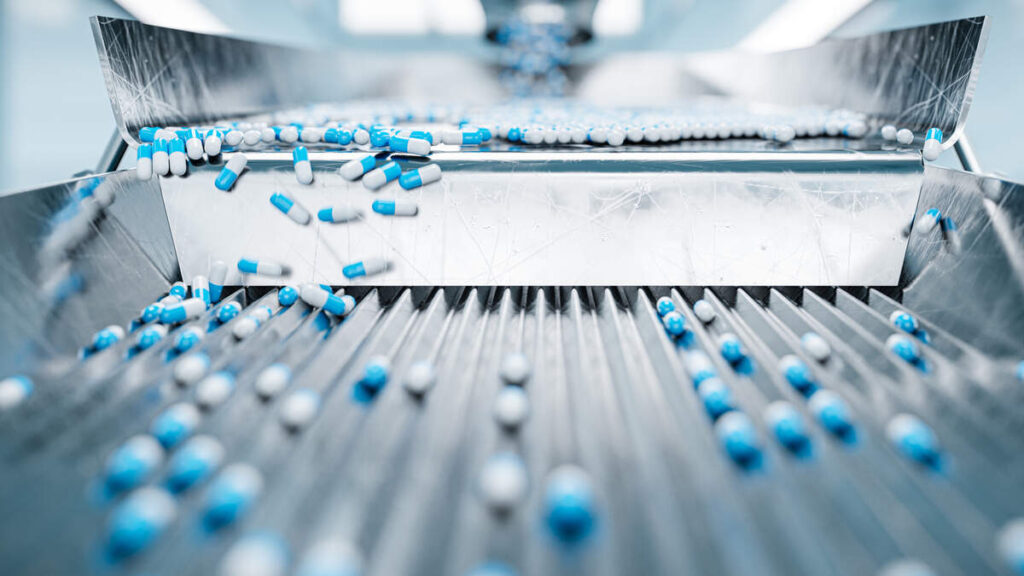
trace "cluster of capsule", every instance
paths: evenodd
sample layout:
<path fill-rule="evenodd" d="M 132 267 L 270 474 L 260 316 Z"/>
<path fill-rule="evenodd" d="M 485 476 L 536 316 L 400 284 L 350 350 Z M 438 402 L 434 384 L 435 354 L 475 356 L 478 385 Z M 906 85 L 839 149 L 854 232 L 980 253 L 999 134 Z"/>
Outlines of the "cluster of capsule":
<path fill-rule="evenodd" d="M 922 154 L 925 160 L 932 161 L 936 160 L 942 152 L 942 141 L 943 137 L 941 129 L 936 128 L 931 128 L 926 131 L 925 138 L 922 150 Z M 896 142 L 900 145 L 905 146 L 909 146 L 913 144 L 915 140 L 915 135 L 910 129 L 904 128 L 900 129 L 890 124 L 886 124 L 880 130 L 880 134 L 883 140 L 890 142 Z"/>
<path fill-rule="evenodd" d="M 955 221 L 950 216 L 944 216 L 940 210 L 934 207 L 928 209 L 922 218 L 920 223 L 916 228 L 923 234 L 930 234 L 937 226 L 941 231 L 947 247 L 952 254 L 958 254 L 961 249 L 961 244 L 960 235 Z"/>
<path fill-rule="evenodd" d="M 508 92 L 517 97 L 536 96 L 563 96 L 568 84 L 565 68 L 570 62 L 569 45 L 573 32 L 566 24 L 558 22 L 535 22 L 517 18 L 511 18 L 495 31 L 495 42 L 500 46 L 499 63 L 502 68 L 499 74 L 499 79 Z"/>

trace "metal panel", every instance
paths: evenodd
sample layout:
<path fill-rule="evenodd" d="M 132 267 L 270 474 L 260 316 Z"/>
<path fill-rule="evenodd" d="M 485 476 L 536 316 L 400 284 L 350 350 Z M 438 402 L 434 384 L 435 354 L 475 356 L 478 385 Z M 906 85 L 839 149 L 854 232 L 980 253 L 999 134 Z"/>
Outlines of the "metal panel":
<path fill-rule="evenodd" d="M 352 282 L 376 285 L 451 285 L 474 284 L 560 285 L 640 284 L 846 285 L 851 284 L 894 285 L 898 279 L 906 242 L 900 232 L 911 218 L 920 187 L 921 163 L 915 154 L 711 153 L 581 153 L 435 153 L 431 158 L 446 171 L 442 182 L 407 193 L 393 184 L 376 193 L 333 173 L 347 153 L 310 154 L 318 171 L 313 186 L 297 185 L 287 154 L 259 154 L 231 193 L 222 193 L 212 186 L 219 167 L 199 166 L 186 178 L 163 178 L 161 185 L 184 278 L 207 273 L 211 260 L 234 262 L 246 255 L 287 263 L 294 272 L 283 281 L 349 285 L 340 270 L 347 264 L 371 257 L 387 258 L 394 265 L 388 273 Z M 347 203 L 364 211 L 362 222 L 298 226 L 268 203 L 271 193 L 285 189 L 314 215 L 322 207 Z M 370 211 L 373 200 L 396 197 L 419 203 L 419 215 L 413 218 L 385 217 Z M 279 278 L 251 277 L 245 282 L 270 286 L 283 282 Z"/>

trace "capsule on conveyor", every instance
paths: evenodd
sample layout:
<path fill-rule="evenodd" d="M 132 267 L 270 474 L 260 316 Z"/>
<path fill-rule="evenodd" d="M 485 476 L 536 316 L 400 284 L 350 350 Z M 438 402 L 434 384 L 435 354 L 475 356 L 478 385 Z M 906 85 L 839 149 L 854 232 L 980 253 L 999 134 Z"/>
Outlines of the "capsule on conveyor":
<path fill-rule="evenodd" d="M 187 172 L 188 163 L 185 151 L 185 142 L 179 139 L 170 140 L 169 151 L 169 167 L 172 174 L 178 176 L 184 176 Z"/>
<path fill-rule="evenodd" d="M 363 386 L 373 391 L 377 391 L 384 387 L 389 377 L 390 367 L 390 361 L 386 356 L 378 355 L 368 359 L 363 369 L 363 375 L 359 383 Z"/>
<path fill-rule="evenodd" d="M 230 548 L 221 561 L 218 572 L 218 576 L 284 576 L 288 573 L 289 553 L 287 545 L 278 535 L 270 533 L 257 533 L 243 536 Z"/>
<path fill-rule="evenodd" d="M 766 408 L 764 414 L 764 420 L 780 444 L 790 452 L 799 455 L 807 455 L 810 450 L 811 444 L 809 435 L 802 417 L 793 405 L 785 401 L 780 400 L 771 403 Z"/>
<path fill-rule="evenodd" d="M 886 347 L 896 355 L 905 361 L 911 364 L 918 365 L 921 360 L 921 354 L 920 347 L 913 340 L 902 334 L 891 334 L 886 341 Z"/>
<path fill-rule="evenodd" d="M 231 333 L 240 341 L 250 336 L 265 322 L 272 316 L 273 312 L 268 306 L 259 306 L 239 321 L 235 323 Z"/>
<path fill-rule="evenodd" d="M 779 360 L 778 366 L 779 370 L 792 387 L 803 395 L 808 396 L 814 392 L 817 387 L 810 369 L 800 358 L 794 355 L 786 355 Z"/>
<path fill-rule="evenodd" d="M 232 156 L 222 169 L 215 182 L 215 187 L 220 190 L 225 191 L 229 191 L 234 185 L 238 178 L 244 170 L 248 161 L 245 155 L 239 153 Z"/>
<path fill-rule="evenodd" d="M 200 298 L 193 297 L 185 300 L 180 303 L 165 307 L 164 311 L 161 313 L 160 320 L 161 324 L 175 324 L 198 318 L 207 308 L 206 302 Z"/>
<path fill-rule="evenodd" d="M 823 389 L 819 389 L 809 398 L 808 407 L 818 420 L 822 427 L 837 437 L 847 442 L 855 441 L 855 430 L 851 415 L 843 399 L 834 391 Z"/>
<path fill-rule="evenodd" d="M 243 258 L 238 261 L 237 266 L 238 270 L 243 273 L 278 277 L 288 275 L 289 269 L 285 266 L 276 262 L 264 261 L 254 258 Z"/>
<path fill-rule="evenodd" d="M 344 146 L 350 144 L 353 140 L 353 135 L 352 131 L 344 128 L 339 128 L 336 141 L 339 145 Z"/>
<path fill-rule="evenodd" d="M 955 255 L 960 253 L 961 249 L 961 243 L 960 236 L 957 225 L 952 218 L 947 216 L 941 220 L 943 235 L 945 239 L 947 248 L 951 254 Z"/>
<path fill-rule="evenodd" d="M 217 260 L 211 264 L 209 274 L 209 282 L 211 303 L 215 303 L 220 300 L 227 275 L 228 269 L 227 264 L 221 260 Z"/>
<path fill-rule="evenodd" d="M 552 471 L 546 481 L 544 503 L 544 511 L 545 523 L 555 538 L 566 544 L 575 544 L 584 541 L 592 532 L 596 521 L 595 498 L 589 475 L 582 469 L 573 465 L 563 465 Z"/>
<path fill-rule="evenodd" d="M 353 133 L 353 140 L 356 144 L 361 145 L 367 145 L 370 141 L 370 133 L 362 128 L 358 128 Z"/>
<path fill-rule="evenodd" d="M 291 370 L 287 365 L 280 363 L 275 363 L 263 369 L 257 377 L 254 386 L 256 392 L 262 399 L 266 400 L 274 397 L 286 388 L 290 382 L 292 374 Z"/>
<path fill-rule="evenodd" d="M 296 223 L 300 225 L 304 225 L 308 224 L 311 218 L 310 213 L 302 206 L 294 201 L 287 192 L 275 192 L 270 197 L 270 203 Z"/>
<path fill-rule="evenodd" d="M 362 261 L 353 263 L 346 266 L 341 270 L 345 278 L 352 279 L 365 276 L 370 276 L 384 272 L 389 269 L 390 264 L 386 259 L 380 258 L 369 258 Z"/>
<path fill-rule="evenodd" d="M 657 300 L 656 309 L 659 315 L 663 317 L 670 312 L 674 312 L 676 308 L 674 303 L 671 298 L 667 297 L 662 297 Z"/>
<path fill-rule="evenodd" d="M 909 334 L 914 334 L 919 330 L 919 325 L 915 317 L 909 314 L 900 310 L 895 310 L 890 314 L 889 319 L 890 323 L 895 327 Z"/>
<path fill-rule="evenodd" d="M 914 135 L 912 131 L 906 128 L 898 130 L 896 137 L 897 142 L 902 145 L 907 146 L 911 145 L 914 141 Z"/>
<path fill-rule="evenodd" d="M 709 416 L 713 421 L 730 411 L 735 410 L 731 395 L 731 392 L 727 385 L 718 378 L 710 378 L 701 382 L 697 387 L 697 392 Z"/>
<path fill-rule="evenodd" d="M 922 218 L 920 230 L 923 233 L 930 233 L 935 227 L 939 225 L 942 219 L 942 214 L 937 208 L 931 208 L 925 212 L 924 218 Z"/>
<path fill-rule="evenodd" d="M 298 128 L 294 126 L 286 126 L 282 127 L 277 135 L 282 142 L 289 143 L 294 143 L 298 141 L 300 136 Z"/>
<path fill-rule="evenodd" d="M 376 164 L 375 155 L 371 153 L 363 155 L 347 162 L 338 169 L 338 173 L 346 180 L 353 181 L 358 179 L 375 168 Z"/>
<path fill-rule="evenodd" d="M 159 128 L 155 127 L 144 127 L 139 130 L 139 140 L 144 143 L 150 143 L 154 141 Z"/>
<path fill-rule="evenodd" d="M 896 127 L 890 124 L 888 124 L 881 127 L 880 134 L 883 139 L 887 141 L 895 141 L 897 137 L 897 131 Z"/>
<path fill-rule="evenodd" d="M 202 159 L 204 152 L 204 143 L 198 130 L 194 128 L 186 130 L 185 145 L 186 153 L 188 158 L 193 161 L 198 161 Z"/>
<path fill-rule="evenodd" d="M 294 304 L 299 297 L 299 289 L 291 285 L 287 285 L 279 289 L 277 295 L 279 304 L 283 307 L 288 307 Z"/>
<path fill-rule="evenodd" d="M 314 419 L 320 408 L 321 400 L 319 393 L 313 390 L 304 388 L 292 392 L 283 400 L 280 411 L 279 416 L 282 425 L 289 430 L 296 431 L 303 429 Z"/>
<path fill-rule="evenodd" d="M 713 321 L 716 317 L 716 312 L 710 303 L 705 300 L 701 299 L 694 302 L 693 309 L 695 315 L 702 323 L 707 324 Z"/>
<path fill-rule="evenodd" d="M 260 129 L 261 138 L 261 142 L 267 144 L 272 144 L 277 138 L 277 133 L 273 128 L 269 127 L 265 127 Z"/>
<path fill-rule="evenodd" d="M 125 331 L 121 326 L 115 325 L 111 325 L 95 333 L 91 345 L 94 351 L 102 351 L 112 346 L 123 339 L 125 335 Z"/>
<path fill-rule="evenodd" d="M 178 281 L 173 284 L 169 290 L 169 294 L 177 297 L 183 301 L 187 296 L 187 291 L 188 289 L 186 285 L 183 281 Z"/>
<path fill-rule="evenodd" d="M 528 487 L 528 478 L 525 465 L 520 457 L 512 452 L 502 452 L 489 457 L 481 469 L 478 485 L 479 491 L 486 506 L 498 514 L 509 512 L 525 498 Z"/>
<path fill-rule="evenodd" d="M 362 213 L 357 209 L 350 206 L 335 206 L 333 207 L 326 207 L 319 210 L 317 216 L 320 221 L 331 223 L 343 223 L 362 218 Z"/>
<path fill-rule="evenodd" d="M 219 323 L 226 323 L 238 316 L 242 309 L 241 305 L 237 302 L 232 301 L 226 303 L 217 310 L 216 317 Z"/>
<path fill-rule="evenodd" d="M 34 385 L 31 379 L 23 375 L 15 375 L 6 378 L 0 381 L 0 412 L 7 411 L 12 409 L 18 406 L 31 396 L 34 390 Z"/>
<path fill-rule="evenodd" d="M 232 394 L 235 386 L 235 378 L 231 373 L 224 371 L 219 371 L 205 377 L 196 385 L 195 394 L 195 402 L 202 410 L 210 410 L 219 406 Z"/>
<path fill-rule="evenodd" d="M 721 356 L 728 362 L 734 365 L 739 363 L 746 358 L 746 352 L 739 338 L 735 334 L 727 333 L 722 335 L 718 338 L 718 342 Z"/>
<path fill-rule="evenodd" d="M 337 539 L 321 540 L 315 544 L 304 554 L 296 572 L 296 576 L 360 576 L 363 572 L 363 562 L 361 554 L 354 546 L 346 541 Z"/>
<path fill-rule="evenodd" d="M 685 333 L 685 319 L 678 311 L 670 311 L 661 318 L 665 330 L 672 338 L 677 338 L 681 336 Z"/>
<path fill-rule="evenodd" d="M 831 348 L 827 341 L 819 335 L 813 332 L 806 332 L 801 337 L 801 346 L 807 354 L 819 362 L 825 362 L 831 356 Z"/>
<path fill-rule="evenodd" d="M 416 202 L 410 200 L 398 199 L 390 200 L 375 200 L 372 204 L 372 210 L 377 213 L 382 215 L 411 217 L 417 215 L 418 211 L 418 206 Z"/>
<path fill-rule="evenodd" d="M 207 131 L 203 142 L 204 150 L 208 157 L 212 158 L 217 156 L 221 153 L 224 135 L 222 131 L 216 129 L 212 129 Z"/>
<path fill-rule="evenodd" d="M 154 472 L 164 461 L 164 450 L 157 440 L 150 436 L 145 434 L 132 437 L 113 452 L 106 462 L 104 473 L 104 486 L 110 493 L 115 494 L 130 490 L 146 482 Z"/>
<path fill-rule="evenodd" d="M 246 146 L 255 146 L 262 141 L 262 134 L 260 130 L 251 129 L 243 132 L 243 136 L 242 141 Z"/>
<path fill-rule="evenodd" d="M 390 161 L 379 167 L 368 172 L 363 176 L 362 181 L 365 187 L 371 190 L 377 190 L 386 184 L 400 177 L 401 173 L 401 167 L 394 161 Z"/>
<path fill-rule="evenodd" d="M 175 381 L 180 385 L 185 387 L 190 386 L 207 374 L 211 364 L 210 358 L 205 353 L 194 353 L 178 359 L 173 369 L 173 376 Z"/>
<path fill-rule="evenodd" d="M 436 371 L 433 364 L 428 360 L 420 360 L 411 364 L 407 372 L 403 383 L 406 390 L 413 395 L 424 395 L 436 382 Z"/>
<path fill-rule="evenodd" d="M 170 172 L 169 153 L 169 143 L 165 140 L 159 139 L 154 141 L 153 145 L 152 164 L 152 168 L 154 173 L 159 176 L 165 176 Z"/>
<path fill-rule="evenodd" d="M 174 343 L 174 351 L 179 354 L 184 353 L 191 349 L 202 340 L 205 334 L 200 328 L 192 326 L 184 329 L 176 335 Z"/>
<path fill-rule="evenodd" d="M 150 428 L 150 433 L 166 451 L 172 449 L 191 436 L 199 424 L 201 416 L 197 408 L 192 403 L 182 402 L 170 406 L 155 419 Z"/>
<path fill-rule="evenodd" d="M 926 133 L 923 148 L 923 156 L 925 160 L 932 161 L 936 160 L 942 152 L 942 141 L 943 135 L 940 129 L 932 127 Z"/>
<path fill-rule="evenodd" d="M 440 166 L 436 164 L 430 164 L 402 174 L 399 179 L 399 184 L 403 189 L 410 190 L 436 182 L 441 179 L 442 172 Z"/>
<path fill-rule="evenodd" d="M 176 504 L 172 496 L 162 489 L 151 487 L 145 487 L 130 495 L 114 509 L 106 529 L 106 551 L 111 559 L 118 560 L 130 557 L 148 548 L 161 534 L 174 519 L 176 515 Z"/>
<path fill-rule="evenodd" d="M 728 456 L 737 464 L 744 468 L 754 468 L 760 463 L 761 455 L 761 449 L 754 426 L 746 414 L 736 411 L 732 411 L 725 414 L 716 421 L 714 429 L 717 436 Z"/>
<path fill-rule="evenodd" d="M 192 279 L 192 294 L 193 298 L 199 298 L 204 302 L 206 310 L 210 308 L 212 299 L 209 282 L 205 276 L 197 275 Z"/>
<path fill-rule="evenodd" d="M 338 316 L 343 316 L 351 312 L 342 298 L 322 289 L 320 286 L 313 284 L 305 284 L 300 289 L 300 296 L 305 303 L 310 306 L 316 308 L 320 308 L 329 313 Z"/>
<path fill-rule="evenodd" d="M 232 524 L 245 514 L 263 490 L 263 480 L 261 474 L 249 464 L 236 463 L 225 467 L 209 486 L 202 505 L 202 522 L 208 530 L 217 530 Z"/>
<path fill-rule="evenodd" d="M 914 415 L 903 413 L 892 418 L 886 427 L 886 436 L 894 446 L 906 457 L 929 468 L 939 468 L 941 464 L 941 449 L 934 433 L 930 427 Z"/>
<path fill-rule="evenodd" d="M 222 463 L 225 453 L 223 446 L 215 438 L 205 435 L 201 435 L 190 439 L 177 450 L 168 462 L 165 484 L 168 490 L 172 493 L 178 494 L 186 491 L 210 477 Z"/>
<path fill-rule="evenodd" d="M 134 346 L 136 351 L 143 351 L 148 349 L 164 338 L 167 334 L 167 326 L 158 324 L 156 325 L 148 326 L 139 331 L 136 337 Z"/>
<path fill-rule="evenodd" d="M 512 352 L 505 355 L 499 369 L 499 374 L 502 380 L 507 384 L 517 386 L 522 386 L 529 378 L 531 374 L 531 366 L 527 357 L 521 352 Z"/>
<path fill-rule="evenodd" d="M 153 146 L 150 144 L 141 144 L 137 150 L 137 156 L 136 175 L 139 180 L 149 180 L 153 174 Z"/>
<path fill-rule="evenodd" d="M 313 179 L 313 171 L 308 156 L 308 152 L 306 148 L 302 146 L 295 147 L 292 152 L 293 158 L 293 165 L 297 181 L 301 184 L 307 185 L 312 183 Z"/>
<path fill-rule="evenodd" d="M 390 137 L 388 145 L 392 152 L 407 153 L 425 156 L 429 155 L 431 150 L 431 143 L 425 139 L 412 138 L 395 135 Z"/>
<path fill-rule="evenodd" d="M 496 397 L 493 410 L 494 417 L 500 426 L 508 430 L 516 430 L 529 417 L 529 401 L 526 393 L 521 387 L 509 385 L 502 388 Z"/>
<path fill-rule="evenodd" d="M 688 372 L 691 376 L 693 380 L 695 389 L 703 381 L 717 376 L 713 363 L 706 353 L 700 350 L 693 350 L 686 353 L 684 357 L 684 363 Z"/>

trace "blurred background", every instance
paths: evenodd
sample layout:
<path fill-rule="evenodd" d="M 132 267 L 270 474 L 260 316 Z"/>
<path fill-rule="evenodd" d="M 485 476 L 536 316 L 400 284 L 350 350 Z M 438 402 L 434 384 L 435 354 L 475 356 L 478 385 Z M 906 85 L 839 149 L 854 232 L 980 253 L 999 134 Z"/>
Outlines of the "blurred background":
<path fill-rule="evenodd" d="M 498 51 L 484 39 L 503 4 L 522 0 L 176 0 L 170 3 L 151 0 L 1 0 L 0 15 L 0 124 L 8 135 L 0 141 L 0 193 L 61 180 L 77 172 L 94 168 L 115 129 L 87 18 L 92 15 L 133 17 L 152 24 L 300 46 L 389 50 L 456 51 L 496 60 Z M 594 60 L 622 51 L 645 50 L 681 53 L 738 48 L 761 51 L 800 47 L 830 36 L 856 36 L 881 30 L 980 15 L 991 16 L 990 33 L 980 78 L 966 130 L 984 170 L 1024 182 L 1024 167 L 1015 137 L 1024 131 L 1024 117 L 1017 108 L 1024 99 L 1024 84 L 1019 55 L 1024 53 L 1024 0 L 580 0 L 560 7 L 530 0 L 539 5 L 538 16 L 589 20 L 588 41 L 573 54 L 573 59 Z M 952 150 L 939 162 L 956 166 Z"/>

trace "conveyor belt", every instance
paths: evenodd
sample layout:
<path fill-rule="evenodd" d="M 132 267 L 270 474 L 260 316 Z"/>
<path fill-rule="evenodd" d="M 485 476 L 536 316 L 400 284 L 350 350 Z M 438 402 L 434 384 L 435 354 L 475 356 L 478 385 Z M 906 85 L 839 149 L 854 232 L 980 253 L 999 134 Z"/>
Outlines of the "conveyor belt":
<path fill-rule="evenodd" d="M 262 472 L 264 493 L 237 526 L 209 534 L 198 526 L 207 482 L 176 496 L 177 518 L 150 548 L 126 562 L 113 563 L 102 556 L 104 527 L 120 497 L 103 498 L 99 487 L 106 457 L 130 437 L 147 432 L 153 419 L 171 403 L 192 401 L 195 392 L 172 382 L 171 336 L 126 362 L 129 339 L 78 364 L 49 365 L 33 375 L 37 392 L 14 411 L 0 415 L 2 546 L 0 564 L 11 574 L 117 573 L 211 574 L 239 535 L 270 529 L 288 544 L 294 565 L 313 544 L 327 537 L 347 539 L 364 555 L 367 574 L 462 574 L 486 560 L 504 561 L 525 574 L 872 574 L 895 558 L 918 557 L 942 574 L 1003 574 L 995 543 L 999 528 L 1023 512 L 1020 391 L 1010 362 L 990 357 L 937 327 L 923 322 L 932 344 L 923 347 L 926 372 L 887 352 L 884 341 L 895 332 L 887 317 L 900 304 L 876 290 L 593 288 L 475 288 L 366 290 L 354 312 L 340 321 L 298 304 L 281 309 L 275 292 L 237 291 L 225 299 L 273 307 L 277 313 L 252 336 L 239 341 L 209 313 L 190 324 L 210 331 L 200 345 L 216 369 L 237 372 L 235 391 L 221 406 L 204 412 L 196 434 L 209 434 L 225 447 L 223 466 L 244 461 Z M 760 470 L 744 470 L 727 459 L 692 383 L 685 357 L 693 348 L 706 351 L 742 410 L 755 421 L 765 454 Z M 832 358 L 820 365 L 804 355 L 821 387 L 840 393 L 854 414 L 856 442 L 844 443 L 824 430 L 776 367 L 779 357 L 801 353 L 799 337 L 814 330 L 831 344 Z M 580 465 L 595 484 L 597 525 L 594 534 L 580 546 L 565 547 L 549 534 L 542 521 L 545 476 L 565 462 Z M 265 403 L 252 390 L 256 374 L 275 361 L 293 367 L 290 389 L 309 388 L 322 394 L 321 412 L 307 429 L 289 433 L 278 420 L 283 394 Z M 478 475 L 486 459 L 500 450 L 520 453 L 529 475 L 529 496 L 507 516 L 492 515 L 479 497 Z M 492 417 L 500 362 L 513 351 L 523 351 L 534 368 L 526 387 L 532 414 L 517 434 L 502 431 Z M 932 427 L 946 452 L 947 466 L 937 473 L 906 459 L 886 439 L 885 424 L 900 412 L 916 414 Z M 764 406 L 781 398 L 800 409 L 810 429 L 813 456 L 801 460 L 786 452 L 764 428 Z M 382 354 L 391 358 L 391 378 L 376 396 L 363 395 L 356 384 L 369 357 Z M 721 358 L 714 340 L 726 331 L 737 334 L 749 351 L 753 372 L 739 375 Z M 427 358 L 437 367 L 437 385 L 420 400 L 401 386 L 411 362 Z M 666 294 L 674 300 L 692 334 L 674 343 L 662 328 L 653 302 Z M 710 301 L 718 317 L 705 326 L 690 311 L 697 297 Z M 166 472 L 161 467 L 149 482 L 159 486 Z"/>

